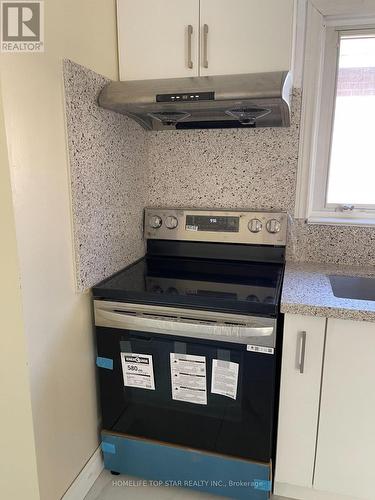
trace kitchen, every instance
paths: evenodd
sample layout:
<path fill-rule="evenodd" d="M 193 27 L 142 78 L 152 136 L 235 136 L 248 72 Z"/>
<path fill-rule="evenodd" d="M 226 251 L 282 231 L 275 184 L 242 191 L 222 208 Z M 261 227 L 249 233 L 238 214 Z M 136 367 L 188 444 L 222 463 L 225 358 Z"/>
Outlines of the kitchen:
<path fill-rule="evenodd" d="M 106 368 L 96 368 L 97 347 L 93 327 L 91 287 L 145 256 L 144 209 L 209 209 L 217 217 L 221 210 L 287 213 L 286 264 L 281 301 L 284 328 L 276 466 L 273 484 L 274 493 L 288 498 L 373 498 L 373 367 L 375 307 L 368 278 L 374 275 L 373 199 L 365 200 L 373 175 L 366 165 L 364 141 L 355 169 L 361 176 L 349 175 L 349 188 L 362 178 L 356 200 L 348 198 L 325 206 L 328 182 L 329 134 L 332 124 L 336 72 L 324 70 L 335 65 L 334 35 L 342 32 L 343 42 L 358 40 L 361 28 L 371 35 L 375 14 L 374 1 L 283 1 L 223 1 L 145 2 L 120 1 L 117 16 L 115 2 L 48 1 L 44 5 L 45 52 L 34 54 L 1 53 L 2 137 L 2 213 L 4 217 L 4 275 L 9 280 L 3 290 L 4 332 L 14 331 L 14 336 L 3 335 L 4 369 L 2 378 L 3 426 L 10 430 L 4 438 L 5 453 L 0 470 L 5 479 L 3 498 L 83 498 L 103 469 L 100 448 L 101 414 L 95 382 Z M 98 96 L 109 82 L 260 73 L 291 71 L 290 126 L 147 131 L 131 118 L 97 105 Z M 142 488 L 109 488 L 125 498 L 141 494 Z M 145 489 L 145 494 L 173 495 L 172 490 Z M 24 480 L 16 493 L 15 468 Z M 374 63 L 360 62 L 358 66 L 372 69 Z M 268 234 L 266 219 L 259 234 Z M 341 282 L 336 276 L 357 277 Z M 365 97 L 371 106 L 371 87 Z M 340 171 L 333 186 L 340 186 Z"/>

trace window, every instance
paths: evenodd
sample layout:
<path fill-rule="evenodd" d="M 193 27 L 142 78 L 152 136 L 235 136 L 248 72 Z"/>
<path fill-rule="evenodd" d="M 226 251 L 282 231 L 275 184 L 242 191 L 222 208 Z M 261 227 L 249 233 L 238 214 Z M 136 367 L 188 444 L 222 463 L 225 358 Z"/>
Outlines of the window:
<path fill-rule="evenodd" d="M 331 19 L 310 7 L 308 15 L 304 79 L 304 110 L 301 154 L 296 213 L 297 217 L 307 218 L 308 222 L 324 223 L 375 224 L 375 25 L 366 24 L 366 19 L 355 20 L 352 25 L 347 17 L 341 21 L 337 16 Z"/>
<path fill-rule="evenodd" d="M 368 33 L 364 31 L 355 33 L 339 32 L 339 52 L 336 85 L 335 107 L 333 123 L 326 198 L 326 207 L 335 207 L 344 205 L 356 207 L 375 207 L 375 55 L 375 33 Z"/>

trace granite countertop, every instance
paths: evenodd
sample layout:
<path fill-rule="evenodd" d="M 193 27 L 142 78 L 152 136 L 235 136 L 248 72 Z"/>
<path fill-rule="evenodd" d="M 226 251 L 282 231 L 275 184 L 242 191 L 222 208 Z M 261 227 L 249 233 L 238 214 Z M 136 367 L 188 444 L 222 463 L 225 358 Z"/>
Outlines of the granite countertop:
<path fill-rule="evenodd" d="M 281 300 L 281 312 L 286 313 L 357 320 L 375 322 L 375 301 L 370 301 L 339 298 L 334 296 L 328 275 L 343 275 L 348 276 L 375 277 L 375 267 L 365 267 L 343 266 L 328 264 L 294 263 L 287 261 Z"/>

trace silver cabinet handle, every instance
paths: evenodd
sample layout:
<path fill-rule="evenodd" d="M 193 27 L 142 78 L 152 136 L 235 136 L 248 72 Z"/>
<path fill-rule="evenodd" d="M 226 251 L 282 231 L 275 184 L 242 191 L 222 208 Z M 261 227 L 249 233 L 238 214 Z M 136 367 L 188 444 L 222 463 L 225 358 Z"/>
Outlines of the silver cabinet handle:
<path fill-rule="evenodd" d="M 306 331 L 303 331 L 298 334 L 298 347 L 299 351 L 298 364 L 298 368 L 301 374 L 305 373 L 304 372 L 305 362 L 306 342 L 307 335 Z"/>
<path fill-rule="evenodd" d="M 204 24 L 203 27 L 203 66 L 204 68 L 208 68 L 208 34 L 209 28 L 207 24 Z"/>
<path fill-rule="evenodd" d="M 187 64 L 189 69 L 193 69 L 192 52 L 192 41 L 193 27 L 192 25 L 188 25 L 187 31 L 188 41 L 188 57 L 187 55 L 188 60 Z"/>

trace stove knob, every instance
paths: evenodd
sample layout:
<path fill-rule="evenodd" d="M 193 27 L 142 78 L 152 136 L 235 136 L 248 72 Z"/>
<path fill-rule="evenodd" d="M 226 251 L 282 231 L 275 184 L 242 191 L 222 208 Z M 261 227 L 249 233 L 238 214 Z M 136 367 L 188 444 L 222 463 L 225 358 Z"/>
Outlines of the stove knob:
<path fill-rule="evenodd" d="M 178 220 L 176 217 L 172 216 L 168 216 L 165 221 L 165 224 L 168 229 L 173 229 L 177 227 L 178 225 Z"/>
<path fill-rule="evenodd" d="M 272 234 L 278 233 L 280 231 L 281 227 L 281 226 L 280 222 L 276 219 L 271 219 L 267 221 L 266 227 L 267 231 Z"/>
<path fill-rule="evenodd" d="M 248 224 L 248 228 L 250 232 L 255 233 L 257 233 L 261 231 L 262 229 L 262 223 L 259 219 L 253 218 L 255 219 L 250 220 Z"/>
<path fill-rule="evenodd" d="M 162 221 L 161 217 L 157 216 L 151 216 L 149 220 L 149 226 L 154 229 L 157 229 L 161 227 L 162 225 Z"/>

